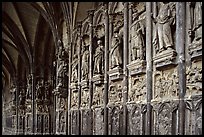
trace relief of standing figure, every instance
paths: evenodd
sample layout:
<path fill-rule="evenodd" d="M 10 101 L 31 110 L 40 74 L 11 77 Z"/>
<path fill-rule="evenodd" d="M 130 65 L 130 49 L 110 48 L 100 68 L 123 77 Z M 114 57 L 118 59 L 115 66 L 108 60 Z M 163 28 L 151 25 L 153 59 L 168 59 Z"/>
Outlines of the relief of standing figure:
<path fill-rule="evenodd" d="M 103 68 L 103 61 L 104 57 L 103 59 L 104 53 L 104 47 L 101 40 L 98 40 L 97 42 L 98 48 L 97 46 L 96 51 L 94 57 L 94 74 L 100 74 L 102 72 Z"/>
<path fill-rule="evenodd" d="M 120 49 L 121 43 L 122 45 L 122 40 L 118 33 L 119 32 L 116 32 L 113 37 L 111 47 L 112 45 L 110 53 L 111 57 L 111 68 L 114 68 L 121 65 L 122 63 L 122 55 Z"/>
<path fill-rule="evenodd" d="M 169 2 L 161 2 L 161 5 L 158 14 L 156 18 L 153 18 L 153 21 L 156 23 L 157 27 L 157 33 L 153 39 L 153 44 L 157 43 L 157 37 L 158 35 L 159 45 L 159 49 L 156 50 L 159 52 L 161 52 L 167 49 L 173 49 L 173 41 L 172 36 L 171 25 L 174 25 L 175 23 L 175 16 L 173 15 L 173 11 Z"/>

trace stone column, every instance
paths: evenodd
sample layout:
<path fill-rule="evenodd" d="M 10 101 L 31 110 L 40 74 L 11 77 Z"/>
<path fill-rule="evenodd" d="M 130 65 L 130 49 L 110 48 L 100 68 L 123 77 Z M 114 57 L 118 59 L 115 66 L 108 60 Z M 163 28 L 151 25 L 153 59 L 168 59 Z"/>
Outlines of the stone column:
<path fill-rule="evenodd" d="M 72 69 L 71 71 L 72 67 L 71 69 L 72 55 L 72 49 L 73 43 L 71 43 L 69 47 L 68 54 L 69 58 L 68 71 L 68 135 L 71 135 L 71 111 L 70 113 L 71 105 L 71 75 Z"/>
<path fill-rule="evenodd" d="M 88 11 L 89 19 L 90 30 L 90 34 L 89 41 L 90 39 L 89 54 L 89 101 L 90 99 L 89 105 L 90 110 L 91 108 L 92 101 L 93 89 L 93 84 L 92 79 L 93 73 L 92 69 L 93 61 L 93 55 L 92 51 L 93 43 L 93 22 L 94 10 L 90 10 Z"/>
<path fill-rule="evenodd" d="M 147 2 L 146 5 L 146 64 L 146 79 L 147 99 L 147 110 L 146 129 L 146 133 L 147 135 L 151 135 L 151 127 L 152 127 L 151 119 L 152 115 L 151 117 L 152 110 L 151 106 L 152 92 L 152 72 L 153 68 L 152 59 L 152 27 L 151 16 L 152 4 L 151 2 Z"/>
<path fill-rule="evenodd" d="M 186 73 L 185 66 L 185 57 L 184 53 L 185 45 L 185 3 L 183 2 L 177 2 L 176 5 L 176 47 L 178 55 L 178 68 L 179 86 L 179 123 L 178 128 L 179 126 L 179 132 L 178 130 L 179 135 L 184 135 L 185 127 L 185 111 L 184 98 L 186 90 L 186 76 L 185 71 Z"/>
<path fill-rule="evenodd" d="M 104 73 L 105 71 L 104 78 L 104 127 L 105 125 L 104 130 L 104 135 L 107 135 L 108 133 L 108 111 L 106 106 L 108 103 L 108 80 L 109 82 L 108 72 L 107 74 L 109 67 L 109 22 L 108 7 L 108 3 L 105 2 L 103 6 L 104 8 L 105 25 L 105 57 L 104 70 L 105 68 Z"/>
<path fill-rule="evenodd" d="M 124 2 L 124 29 L 123 27 L 124 31 L 124 35 L 123 39 L 124 37 L 123 52 L 123 70 L 124 74 L 123 81 L 123 134 L 126 135 L 127 133 L 127 118 L 126 120 L 127 114 L 127 110 L 126 105 L 127 99 L 128 95 L 127 97 L 128 81 L 128 71 L 127 67 L 128 61 L 128 48 L 129 44 L 128 40 L 129 32 L 128 22 L 129 24 L 128 18 L 129 14 L 128 13 L 128 4 L 129 4 L 128 2 Z"/>
<path fill-rule="evenodd" d="M 189 54 L 189 50 L 188 50 L 191 43 L 191 36 L 189 34 L 189 30 L 190 30 L 192 25 L 191 22 L 192 22 L 191 17 L 192 16 L 191 13 L 191 8 L 189 3 L 191 2 L 186 2 L 186 31 L 187 29 L 185 39 L 186 41 L 185 46 L 186 44 L 185 48 L 185 52 L 186 62 L 186 66 L 190 66 L 191 64 L 191 58 Z"/>
<path fill-rule="evenodd" d="M 79 94 L 78 101 L 78 132 L 80 136 L 81 132 L 80 134 L 81 131 L 81 125 L 80 127 L 81 123 L 81 121 L 80 117 L 81 119 L 80 111 L 81 97 L 81 54 L 82 40 L 81 30 L 82 26 L 82 22 L 80 21 L 81 22 L 77 22 L 78 35 L 80 40 L 80 43 L 78 53 L 78 94 L 79 92 L 78 96 Z"/>
<path fill-rule="evenodd" d="M 128 21 L 129 26 L 129 30 L 128 28 L 129 32 L 131 32 L 130 29 L 131 24 L 132 26 L 132 14 L 133 2 L 129 2 L 128 10 L 129 8 L 128 12 L 129 16 L 128 20 L 129 22 Z M 129 33 L 129 37 L 128 44 L 129 42 L 128 48 L 129 46 L 128 52 L 129 52 L 128 56 L 129 60 L 128 61 L 128 65 L 131 61 L 131 51 L 130 42 L 131 44 L 130 35 L 132 34 Z"/>

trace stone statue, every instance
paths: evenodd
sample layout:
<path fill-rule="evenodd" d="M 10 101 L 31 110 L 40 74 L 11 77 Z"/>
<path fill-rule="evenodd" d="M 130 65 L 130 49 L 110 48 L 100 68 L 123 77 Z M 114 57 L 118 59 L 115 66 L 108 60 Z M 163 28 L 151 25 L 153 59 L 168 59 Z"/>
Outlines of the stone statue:
<path fill-rule="evenodd" d="M 120 49 L 121 43 L 122 45 L 122 40 L 118 33 L 119 32 L 116 32 L 113 37 L 111 45 L 111 49 L 110 53 L 111 57 L 111 68 L 113 68 L 121 65 L 122 63 L 122 55 Z"/>
<path fill-rule="evenodd" d="M 60 131 L 58 132 L 64 132 L 65 124 L 66 120 L 65 122 L 65 117 L 62 111 L 61 114 L 59 126 Z"/>
<path fill-rule="evenodd" d="M 36 99 L 42 99 L 42 95 L 44 91 L 43 87 L 44 89 L 43 84 L 43 80 L 39 80 L 36 86 L 36 95 L 37 93 Z"/>
<path fill-rule="evenodd" d="M 78 58 L 76 53 L 73 57 L 72 68 L 72 73 L 71 82 L 75 83 L 76 82 L 77 82 L 78 73 L 77 72 L 78 62 Z"/>
<path fill-rule="evenodd" d="M 19 98 L 19 104 L 22 105 L 24 104 L 24 90 L 23 87 L 20 91 Z"/>
<path fill-rule="evenodd" d="M 47 100 L 49 99 L 49 94 L 51 86 L 49 82 L 45 82 L 45 86 L 44 99 L 48 99 Z"/>
<path fill-rule="evenodd" d="M 159 47 L 156 47 L 156 51 L 159 52 L 161 52 L 167 49 L 173 49 L 173 41 L 172 36 L 171 25 L 175 24 L 175 16 L 173 15 L 173 11 L 169 2 L 161 2 L 161 4 L 157 17 L 152 19 L 156 24 L 157 22 L 157 31 L 159 43 Z M 153 37 L 153 44 L 156 45 L 157 41 L 157 36 L 156 34 L 154 39 Z"/>
<path fill-rule="evenodd" d="M 143 49 L 145 45 L 143 35 L 145 34 L 144 25 L 141 21 L 143 19 L 139 19 L 135 24 L 133 27 L 135 27 L 132 30 L 132 37 L 131 41 L 132 51 L 132 59 L 133 61 L 138 59 L 143 60 L 144 58 L 144 51 Z"/>
<path fill-rule="evenodd" d="M 97 46 L 96 51 L 94 57 L 94 74 L 98 74 L 102 73 L 103 67 L 104 53 L 104 45 L 103 47 L 102 42 L 103 41 L 99 40 L 97 42 L 98 48 Z"/>
<path fill-rule="evenodd" d="M 65 63 L 66 55 L 65 48 L 64 50 L 63 44 L 60 39 L 59 41 L 58 39 L 58 48 L 57 57 L 58 61 L 57 72 L 57 80 L 58 78 L 57 84 L 58 82 L 57 86 L 59 87 L 63 85 L 63 79 L 65 72 L 64 66 L 66 65 Z"/>
<path fill-rule="evenodd" d="M 202 40 L 202 2 L 195 2 L 195 6 L 193 16 L 194 20 L 193 18 L 193 27 L 192 31 L 194 31 L 194 37 L 195 35 L 193 42 L 194 44 L 197 40 L 198 42 L 201 38 Z"/>
<path fill-rule="evenodd" d="M 27 84 L 28 82 L 27 87 L 26 98 L 29 99 L 31 99 L 32 85 L 31 86 L 32 82 L 31 80 L 32 80 L 31 76 L 30 74 L 27 80 Z"/>
<path fill-rule="evenodd" d="M 86 48 L 89 47 L 85 45 L 84 48 L 82 58 L 82 80 L 87 80 L 88 79 L 89 69 L 89 50 Z"/>

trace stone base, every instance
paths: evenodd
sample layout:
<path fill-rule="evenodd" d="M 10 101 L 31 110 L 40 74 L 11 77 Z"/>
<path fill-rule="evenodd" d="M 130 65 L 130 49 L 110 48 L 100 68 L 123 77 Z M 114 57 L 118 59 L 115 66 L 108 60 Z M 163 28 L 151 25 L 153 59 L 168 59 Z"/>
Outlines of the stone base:
<path fill-rule="evenodd" d="M 81 85 L 82 89 L 90 88 L 89 87 L 89 81 L 87 80 L 83 80 L 82 82 L 81 80 Z"/>
<path fill-rule="evenodd" d="M 199 42 L 195 43 L 195 41 L 189 48 L 189 53 L 191 56 L 191 60 L 203 59 L 202 58 L 202 42 L 197 41 Z"/>
<path fill-rule="evenodd" d="M 157 54 L 153 59 L 153 60 L 155 64 L 157 69 L 161 69 L 163 67 L 167 67 L 174 66 L 176 65 L 175 61 L 177 53 L 176 52 L 174 49 L 166 49 L 168 50 L 164 50 L 163 52 Z"/>
<path fill-rule="evenodd" d="M 71 89 L 73 92 L 78 91 L 78 84 L 76 83 L 71 83 Z"/>
<path fill-rule="evenodd" d="M 104 83 L 104 76 L 100 74 L 93 76 L 93 82 L 96 84 L 94 85 L 99 85 Z"/>
<path fill-rule="evenodd" d="M 146 68 L 145 64 L 146 66 L 146 61 L 144 60 L 136 60 L 132 62 L 128 65 L 127 66 L 129 70 L 129 72 L 131 76 L 139 74 L 143 74 L 146 73 Z"/>
<path fill-rule="evenodd" d="M 109 73 L 109 78 L 111 81 L 120 80 L 118 79 L 123 79 L 123 71 L 120 67 L 116 67 L 114 68 L 109 70 L 108 75 Z"/>

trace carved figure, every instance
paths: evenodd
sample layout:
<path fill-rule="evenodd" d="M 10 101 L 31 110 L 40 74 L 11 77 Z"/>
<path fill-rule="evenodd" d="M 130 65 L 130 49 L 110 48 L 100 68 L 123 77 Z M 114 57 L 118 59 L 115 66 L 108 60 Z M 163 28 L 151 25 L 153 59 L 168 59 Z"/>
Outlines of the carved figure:
<path fill-rule="evenodd" d="M 61 40 L 58 40 L 58 49 L 57 56 L 58 60 L 57 75 L 57 84 L 58 82 L 57 86 L 59 87 L 63 85 L 63 78 L 65 74 L 66 68 L 65 70 L 66 66 L 65 68 L 66 64 L 66 63 L 65 59 L 66 61 L 66 56 L 67 56 L 66 52 L 63 46 L 63 42 L 62 44 Z"/>
<path fill-rule="evenodd" d="M 194 5 L 194 10 L 192 14 L 193 14 L 193 26 L 192 30 L 194 33 L 194 38 L 193 43 L 195 43 L 195 42 L 200 40 L 201 38 L 202 40 L 202 2 L 191 2 L 191 5 Z"/>
<path fill-rule="evenodd" d="M 135 24 L 133 27 L 132 32 L 131 47 L 132 45 L 132 60 L 142 59 L 140 60 L 144 59 L 144 54 L 143 56 L 144 52 L 143 49 L 145 45 L 144 42 L 144 40 L 143 35 L 145 34 L 144 25 L 141 21 L 143 19 L 139 19 Z"/>
<path fill-rule="evenodd" d="M 118 32 L 116 32 L 113 37 L 112 41 L 110 54 L 111 56 L 111 68 L 113 68 L 121 65 L 122 63 L 122 55 L 120 49 L 120 47 L 122 43 L 121 37 L 119 36 Z"/>
<path fill-rule="evenodd" d="M 30 74 L 27 80 L 27 86 L 26 97 L 27 99 L 31 99 L 32 85 L 32 80 L 31 82 L 32 79 Z"/>
<path fill-rule="evenodd" d="M 36 86 L 36 92 L 37 96 L 36 99 L 42 99 L 42 93 L 44 92 L 43 81 L 41 80 L 39 80 Z"/>
<path fill-rule="evenodd" d="M 100 74 L 102 72 L 103 68 L 103 63 L 104 57 L 103 59 L 104 55 L 104 45 L 103 47 L 102 42 L 103 41 L 99 40 L 97 42 L 98 48 L 97 46 L 96 51 L 94 57 L 94 74 Z"/>
<path fill-rule="evenodd" d="M 173 41 L 172 36 L 171 25 L 175 24 L 175 18 L 173 14 L 173 7 L 172 9 L 169 2 L 161 2 L 161 4 L 157 17 L 153 19 L 156 24 L 157 22 L 157 31 L 159 42 L 159 49 L 156 49 L 157 52 L 161 52 L 167 49 L 173 49 Z M 157 36 L 156 34 L 153 42 L 153 44 L 157 43 Z M 157 46 L 156 48 L 158 48 Z"/>
<path fill-rule="evenodd" d="M 89 46 L 84 46 L 84 49 L 82 59 L 82 80 L 85 80 L 83 79 L 87 80 L 88 78 L 88 73 L 89 75 L 88 71 L 89 73 L 88 67 L 89 69 L 89 52 L 87 48 Z"/>

